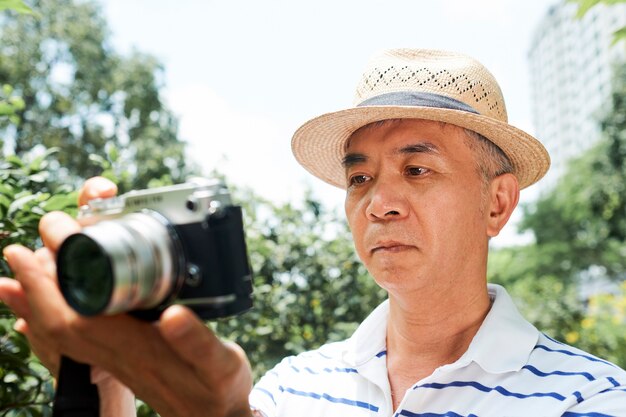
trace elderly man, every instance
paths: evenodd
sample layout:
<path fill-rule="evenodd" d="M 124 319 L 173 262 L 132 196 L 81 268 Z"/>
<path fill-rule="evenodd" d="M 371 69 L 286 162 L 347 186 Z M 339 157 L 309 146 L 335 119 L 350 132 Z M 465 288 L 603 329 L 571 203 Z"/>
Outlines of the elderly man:
<path fill-rule="evenodd" d="M 21 247 L 7 248 L 6 255 L 19 281 L 0 281 L 0 295 L 22 318 L 18 324 L 51 369 L 56 371 L 60 353 L 92 365 L 98 371 L 103 402 L 114 415 L 132 414 L 132 408 L 112 410 L 130 398 L 124 384 L 166 416 L 383 416 L 626 416 L 626 373 L 614 365 L 548 338 L 522 318 L 503 288 L 485 283 L 488 241 L 503 229 L 518 201 L 519 190 L 541 179 L 550 164 L 545 148 L 531 136 L 509 125 L 501 92 L 494 78 L 481 64 L 466 56 L 438 50 L 389 50 L 373 58 L 357 89 L 356 107 L 324 115 L 305 123 L 294 135 L 292 145 L 295 156 L 305 168 L 324 181 L 346 189 L 346 213 L 358 254 L 377 283 L 389 292 L 389 300 L 376 308 L 350 339 L 284 360 L 258 382 L 250 394 L 251 377 L 244 353 L 237 346 L 223 344 L 182 306 L 169 307 L 155 326 L 124 316 L 80 318 L 65 305 L 56 287 L 53 254 L 62 239 L 79 226 L 61 213 L 44 217 L 40 230 L 46 247 L 33 254 Z M 80 198 L 113 195 L 112 185 L 96 178 L 86 184 Z"/>

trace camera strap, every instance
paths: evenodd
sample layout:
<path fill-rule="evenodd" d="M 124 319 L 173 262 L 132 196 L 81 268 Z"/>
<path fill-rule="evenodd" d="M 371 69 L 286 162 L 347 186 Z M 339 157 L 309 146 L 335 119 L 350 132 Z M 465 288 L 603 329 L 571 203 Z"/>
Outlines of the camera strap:
<path fill-rule="evenodd" d="M 77 362 L 62 355 L 57 386 L 53 407 L 53 417 L 99 417 L 100 401 L 97 386 L 91 383 L 91 369 L 89 365 Z"/>

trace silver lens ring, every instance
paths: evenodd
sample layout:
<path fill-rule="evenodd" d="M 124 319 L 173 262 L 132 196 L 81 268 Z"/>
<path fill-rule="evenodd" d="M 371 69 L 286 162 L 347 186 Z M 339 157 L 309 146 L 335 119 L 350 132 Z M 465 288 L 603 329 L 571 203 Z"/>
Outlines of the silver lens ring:
<path fill-rule="evenodd" d="M 141 212 L 133 213 L 111 220 L 106 220 L 85 228 L 81 231 L 100 244 L 109 257 L 113 273 L 113 289 L 109 303 L 103 312 L 105 314 L 112 314 L 134 310 L 153 308 L 164 302 L 179 285 L 181 275 L 181 265 L 184 265 L 183 253 L 180 247 L 179 240 L 167 219 L 158 213 L 150 210 L 145 210 Z"/>

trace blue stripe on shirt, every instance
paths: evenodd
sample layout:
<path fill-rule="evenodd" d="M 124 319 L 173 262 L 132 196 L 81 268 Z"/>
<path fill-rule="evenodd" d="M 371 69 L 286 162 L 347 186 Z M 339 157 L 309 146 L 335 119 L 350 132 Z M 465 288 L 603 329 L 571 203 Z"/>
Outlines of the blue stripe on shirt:
<path fill-rule="evenodd" d="M 611 415 L 610 415 L 602 413 L 590 412 L 585 413 L 569 412 L 569 411 L 564 413 L 561 417 L 616 417 Z"/>
<path fill-rule="evenodd" d="M 584 399 L 579 391 L 576 391 L 573 393 L 577 400 L 577 403 L 580 403 L 584 401 Z"/>
<path fill-rule="evenodd" d="M 355 368 L 338 368 L 340 367 L 330 368 L 326 367 L 321 370 L 314 370 L 309 367 L 299 368 L 293 365 L 289 366 L 297 373 L 299 373 L 303 370 L 310 374 L 314 375 L 318 375 L 322 372 L 328 373 L 332 373 L 336 372 L 341 373 L 359 373 Z"/>
<path fill-rule="evenodd" d="M 570 372 L 560 371 L 544 372 L 539 370 L 535 367 L 530 365 L 526 365 L 521 369 L 525 369 L 540 377 L 544 377 L 556 375 L 561 376 L 581 376 L 585 377 L 588 381 L 593 381 L 596 379 L 590 374 L 586 372 Z"/>
<path fill-rule="evenodd" d="M 417 386 L 412 389 L 426 388 L 439 389 L 443 389 L 453 387 L 471 387 L 483 392 L 488 392 L 495 391 L 503 395 L 523 399 L 537 397 L 551 397 L 560 401 L 564 401 L 566 397 L 556 392 L 539 392 L 528 394 L 517 393 L 509 391 L 502 386 L 488 387 L 477 382 L 473 381 L 455 381 L 447 384 L 439 383 L 430 383 Z"/>
<path fill-rule="evenodd" d="M 399 416 L 412 417 L 479 417 L 474 414 L 470 414 L 466 416 L 461 415 L 455 412 L 449 411 L 443 414 L 437 413 L 414 413 L 406 410 L 402 410 L 393 417 Z"/>
<path fill-rule="evenodd" d="M 299 396 L 309 397 L 314 399 L 319 400 L 323 399 L 333 403 L 337 403 L 367 409 L 371 411 L 378 412 L 379 408 L 377 406 L 361 401 L 347 399 L 334 397 L 326 393 L 321 393 L 308 392 L 296 390 L 292 388 L 287 387 L 279 386 L 280 391 Z"/>
<path fill-rule="evenodd" d="M 274 404 L 275 406 L 276 404 L 276 402 L 272 393 L 264 388 L 256 387 L 253 389 L 256 390 L 265 394 L 268 395 Z"/>
<path fill-rule="evenodd" d="M 610 388 L 602 391 L 599 393 L 611 392 L 618 391 L 622 392 L 626 392 L 626 387 L 622 388 L 614 387 L 615 388 Z"/>
<path fill-rule="evenodd" d="M 602 363 L 609 365 L 615 368 L 617 366 L 611 363 L 589 355 L 585 355 L 572 352 L 567 350 L 559 349 L 553 349 L 548 347 L 544 345 L 536 345 L 534 349 L 542 349 L 551 352 L 561 353 L 569 356 L 580 357 L 590 361 Z"/>
<path fill-rule="evenodd" d="M 564 343 L 557 340 L 551 337 L 544 333 L 541 334 L 551 341 L 557 344 L 564 346 L 569 346 L 565 344 Z"/>

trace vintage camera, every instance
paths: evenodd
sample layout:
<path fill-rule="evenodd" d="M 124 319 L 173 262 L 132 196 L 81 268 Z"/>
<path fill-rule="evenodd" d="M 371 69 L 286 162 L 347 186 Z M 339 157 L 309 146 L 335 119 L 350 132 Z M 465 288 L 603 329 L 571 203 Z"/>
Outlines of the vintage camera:
<path fill-rule="evenodd" d="M 188 306 L 202 318 L 209 319 L 237 314 L 252 307 L 251 271 L 245 242 L 241 208 L 231 204 L 229 192 L 221 181 L 197 178 L 183 184 L 131 192 L 112 198 L 92 200 L 79 211 L 79 222 L 85 227 L 78 233 L 71 235 L 62 243 L 57 256 L 57 270 L 61 292 L 70 306 L 84 316 L 128 312 L 147 320 L 155 320 L 168 305 L 175 303 Z"/>

